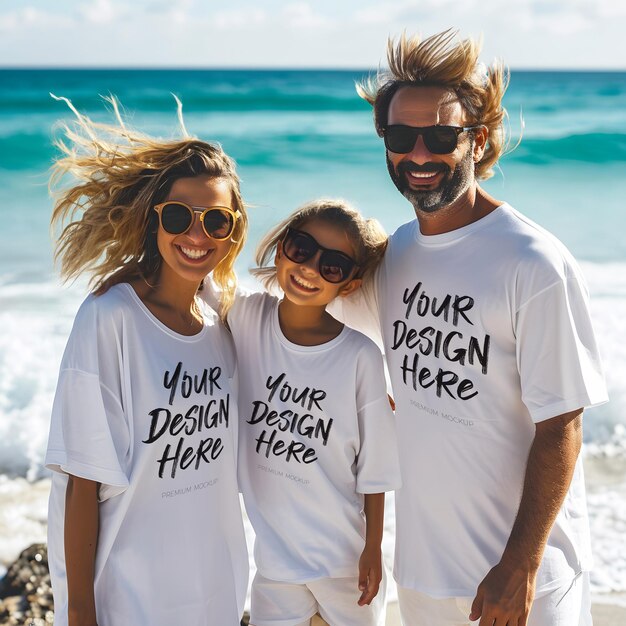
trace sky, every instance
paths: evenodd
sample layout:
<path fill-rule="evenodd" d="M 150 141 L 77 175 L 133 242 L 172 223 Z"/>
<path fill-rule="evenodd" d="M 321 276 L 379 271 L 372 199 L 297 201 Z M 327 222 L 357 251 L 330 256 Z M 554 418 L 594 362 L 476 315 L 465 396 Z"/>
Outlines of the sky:
<path fill-rule="evenodd" d="M 384 61 L 386 38 L 402 33 L 428 35 L 453 27 L 463 36 L 484 37 L 483 60 L 503 59 L 513 69 L 626 69 L 626 0 L 227 0 L 0 0 L 0 67 L 113 67 L 376 68 Z"/>

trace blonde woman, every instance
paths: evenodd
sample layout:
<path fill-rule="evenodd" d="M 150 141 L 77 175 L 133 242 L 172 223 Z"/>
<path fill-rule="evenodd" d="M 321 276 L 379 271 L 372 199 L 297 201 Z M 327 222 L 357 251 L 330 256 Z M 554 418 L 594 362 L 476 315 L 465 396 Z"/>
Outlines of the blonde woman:
<path fill-rule="evenodd" d="M 191 138 L 168 141 L 155 140 L 123 127 L 98 125 L 77 112 L 76 128 L 65 127 L 66 141 L 59 144 L 63 154 L 55 166 L 54 183 L 71 173 L 75 185 L 60 192 L 52 218 L 53 227 L 65 223 L 55 249 L 64 279 L 90 273 L 93 290 L 80 307 L 62 360 L 45 463 L 53 472 L 49 514 L 49 555 L 57 626 L 185 625 L 239 625 L 247 582 L 248 565 L 236 483 L 235 452 L 237 413 L 233 385 L 235 361 L 231 342 L 217 314 L 196 296 L 209 273 L 221 288 L 223 310 L 227 310 L 235 288 L 233 265 L 245 239 L 247 220 L 233 161 L 219 147 Z"/>

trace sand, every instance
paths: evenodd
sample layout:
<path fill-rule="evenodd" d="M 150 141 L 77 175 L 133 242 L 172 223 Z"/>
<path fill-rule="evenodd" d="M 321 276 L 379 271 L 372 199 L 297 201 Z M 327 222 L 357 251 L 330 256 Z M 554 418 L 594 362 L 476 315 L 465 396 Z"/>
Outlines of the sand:
<path fill-rule="evenodd" d="M 592 607 L 592 613 L 594 622 L 594 626 L 617 626 L 626 624 L 626 608 L 615 604 L 603 603 L 595 603 Z M 387 610 L 386 626 L 401 626 L 399 611 L 397 603 L 389 603 Z M 326 622 L 317 616 L 312 622 L 312 626 L 327 626 Z"/>

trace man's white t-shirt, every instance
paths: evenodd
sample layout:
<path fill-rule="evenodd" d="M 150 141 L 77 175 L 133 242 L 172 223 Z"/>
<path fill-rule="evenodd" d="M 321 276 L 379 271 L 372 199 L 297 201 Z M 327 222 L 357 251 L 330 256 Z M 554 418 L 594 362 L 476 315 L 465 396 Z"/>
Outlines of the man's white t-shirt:
<path fill-rule="evenodd" d="M 89 296 L 80 307 L 62 360 L 45 463 L 53 472 L 48 525 L 49 560 L 55 604 L 55 625 L 67 625 L 67 597 L 64 540 L 65 494 L 68 474 L 99 482 L 99 529 L 94 582 L 98 626 L 141 625 L 238 626 L 246 593 L 248 566 L 236 478 L 236 445 L 237 415 L 234 350 L 229 335 L 212 311 L 202 302 L 205 325 L 196 336 L 176 334 L 153 316 L 128 284 L 118 284 L 100 296 Z"/>
<path fill-rule="evenodd" d="M 353 577 L 358 575 L 358 560 L 364 547 L 365 525 L 363 510 L 365 494 L 389 491 L 399 487 L 400 480 L 394 419 L 388 402 L 381 354 L 375 344 L 363 335 L 347 327 L 333 340 L 317 346 L 301 346 L 288 341 L 281 331 L 278 316 L 278 299 L 265 292 L 238 297 L 227 318 L 236 344 L 240 372 L 239 480 L 247 511 L 256 534 L 255 557 L 258 570 L 266 578 L 287 582 L 306 582 L 326 577 Z"/>
<path fill-rule="evenodd" d="M 586 287 L 576 262 L 556 238 L 505 204 L 475 223 L 442 235 L 422 236 L 416 219 L 400 227 L 391 238 L 381 267 L 361 298 L 339 302 L 338 316 L 373 336 L 381 332 L 394 394 L 403 486 L 396 494 L 397 533 L 394 575 L 399 585 L 437 597 L 473 597 L 478 584 L 501 557 L 519 507 L 528 455 L 537 422 L 580 408 L 605 402 L 607 398 L 598 352 L 590 320 Z M 579 458 L 573 480 L 548 541 L 537 582 L 537 593 L 545 592 L 590 566 L 591 558 L 582 465 Z"/>

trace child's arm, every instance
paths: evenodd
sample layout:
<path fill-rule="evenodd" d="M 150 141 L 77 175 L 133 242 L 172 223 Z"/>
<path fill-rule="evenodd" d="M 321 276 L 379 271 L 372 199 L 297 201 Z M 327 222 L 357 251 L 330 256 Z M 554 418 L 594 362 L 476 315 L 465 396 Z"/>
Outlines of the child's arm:
<path fill-rule="evenodd" d="M 68 612 L 69 626 L 97 626 L 94 593 L 94 582 L 95 560 L 99 522 L 98 499 L 97 500 L 98 483 L 93 481 L 69 475 L 66 493 L 64 538 L 68 596 Z"/>
<path fill-rule="evenodd" d="M 381 546 L 384 522 L 384 512 L 385 496 L 383 492 L 375 494 L 365 494 L 365 500 L 364 509 L 366 521 L 366 539 L 365 546 L 359 561 L 359 589 L 362 593 L 358 601 L 359 606 L 369 605 L 377 594 L 382 577 L 382 563 Z"/>

